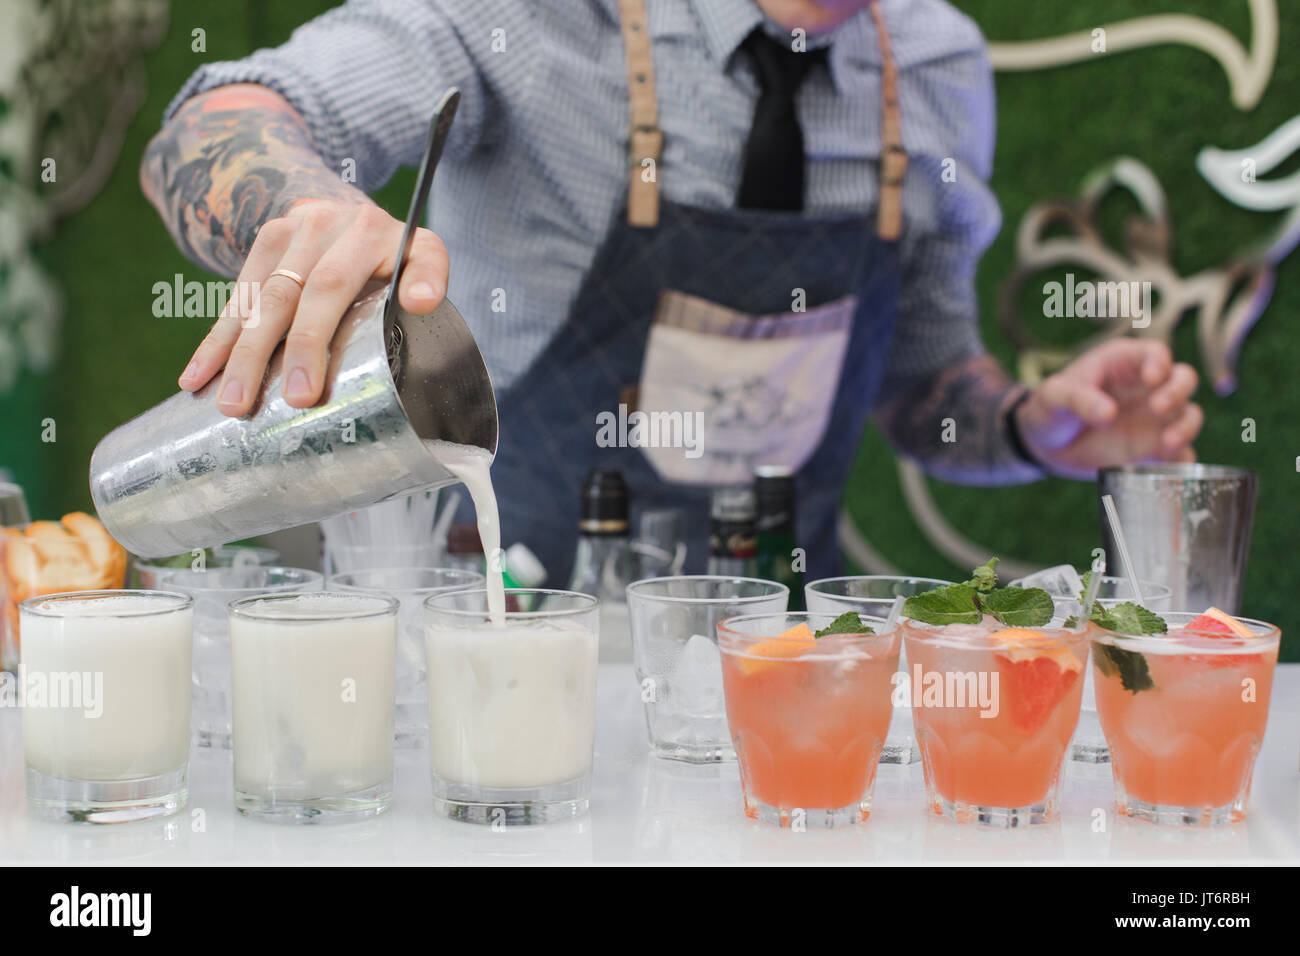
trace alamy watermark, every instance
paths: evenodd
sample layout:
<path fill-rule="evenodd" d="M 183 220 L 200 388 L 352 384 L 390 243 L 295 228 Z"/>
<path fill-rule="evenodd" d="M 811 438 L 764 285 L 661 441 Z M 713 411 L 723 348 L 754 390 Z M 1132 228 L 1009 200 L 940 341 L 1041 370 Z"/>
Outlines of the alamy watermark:
<path fill-rule="evenodd" d="M 999 693 L 999 674 L 997 670 L 966 671 L 925 671 L 920 663 L 914 663 L 911 676 L 905 671 L 898 671 L 890 677 L 895 687 L 891 698 L 895 707 L 978 709 L 981 718 L 995 719 L 1000 712 Z"/>
<path fill-rule="evenodd" d="M 5 671 L 0 672 L 0 707 L 44 708 L 53 709 L 81 709 L 86 719 L 99 719 L 103 713 L 103 672 L 55 671 L 30 671 L 21 663 L 16 674 Z"/>
<path fill-rule="evenodd" d="M 225 312 L 228 304 L 233 302 L 239 316 L 248 316 L 259 295 L 260 283 L 250 281 L 186 280 L 181 273 L 175 273 L 171 281 L 159 281 L 154 283 L 151 290 L 153 294 L 152 313 L 156 318 L 200 318 L 214 320 Z"/>
<path fill-rule="evenodd" d="M 1052 318 L 1126 319 L 1131 321 L 1133 328 L 1140 329 L 1150 326 L 1152 310 L 1152 282 L 1134 280 L 1112 281 L 1076 280 L 1074 273 L 1066 273 L 1065 282 L 1049 281 L 1043 285 L 1044 302 L 1043 315 Z"/>
<path fill-rule="evenodd" d="M 703 454 L 704 413 L 700 411 L 691 412 L 673 411 L 629 411 L 626 403 L 620 403 L 617 412 L 603 411 L 596 415 L 596 445 L 602 448 L 624 447 L 643 448 L 682 448 L 687 459 L 699 459 Z"/>

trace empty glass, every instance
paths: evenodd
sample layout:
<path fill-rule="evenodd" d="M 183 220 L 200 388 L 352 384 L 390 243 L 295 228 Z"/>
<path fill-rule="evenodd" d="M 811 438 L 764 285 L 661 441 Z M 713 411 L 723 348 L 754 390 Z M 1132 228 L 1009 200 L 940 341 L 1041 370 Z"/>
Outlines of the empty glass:
<path fill-rule="evenodd" d="M 186 593 L 194 599 L 193 691 L 194 705 L 193 724 L 195 745 L 230 749 L 232 736 L 231 683 L 228 606 L 230 602 L 262 594 L 319 590 L 322 585 L 322 574 L 311 570 L 271 566 L 209 567 L 204 570 L 169 569 L 164 578 L 164 587 Z"/>
<path fill-rule="evenodd" d="M 468 570 L 426 567 L 376 569 L 335 574 L 328 579 L 330 590 L 350 591 L 391 596 L 399 601 L 396 685 L 395 743 L 399 748 L 422 747 L 427 739 L 428 723 L 424 628 L 424 601 L 434 594 L 461 588 L 483 587 L 484 575 Z"/>
<path fill-rule="evenodd" d="M 718 622 L 735 615 L 783 613 L 787 608 L 789 592 L 785 585 L 760 579 L 706 575 L 691 575 L 638 580 L 627 587 L 634 666 L 645 714 L 650 748 L 655 756 L 696 763 L 706 763 L 734 759 L 735 753 L 727 723 L 717 631 Z"/>
<path fill-rule="evenodd" d="M 275 549 L 244 545 L 220 545 L 204 552 L 202 567 L 196 567 L 192 553 L 182 554 L 166 560 L 148 560 L 132 557 L 129 584 L 136 587 L 149 588 L 162 588 L 164 578 L 178 570 L 203 570 L 208 568 L 266 566 L 277 565 L 281 553 Z"/>
<path fill-rule="evenodd" d="M 642 512 L 639 519 L 637 535 L 631 546 L 636 564 L 637 578 L 646 578 L 675 575 L 679 574 L 685 562 L 686 550 L 683 513 L 677 509 L 653 509 Z"/>
<path fill-rule="evenodd" d="M 887 619 L 896 597 L 908 598 L 952 583 L 944 580 L 919 577 L 880 575 L 861 575 L 822 579 L 805 585 L 806 608 L 811 612 L 839 615 L 851 611 Z M 909 764 L 921 759 L 915 738 L 913 716 L 909 705 L 898 707 L 890 726 L 890 731 L 881 755 L 881 763 Z M 898 671 L 906 676 L 908 672 L 906 648 L 900 647 Z"/>

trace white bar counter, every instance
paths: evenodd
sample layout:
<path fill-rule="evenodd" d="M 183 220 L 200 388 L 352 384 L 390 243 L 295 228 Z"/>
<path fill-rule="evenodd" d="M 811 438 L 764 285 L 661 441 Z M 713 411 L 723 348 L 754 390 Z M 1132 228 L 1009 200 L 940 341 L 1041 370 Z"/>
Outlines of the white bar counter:
<path fill-rule="evenodd" d="M 1010 832 L 957 824 L 924 812 L 921 765 L 881 767 L 872 814 L 866 823 L 831 831 L 792 832 L 747 819 L 742 811 L 736 764 L 696 766 L 649 757 L 638 689 L 629 664 L 603 664 L 600 669 L 596 754 L 591 813 L 581 820 L 545 826 L 496 829 L 435 817 L 431 809 L 427 751 L 398 750 L 394 802 L 389 814 L 364 822 L 321 826 L 276 825 L 240 818 L 232 807 L 231 752 L 196 748 L 191 755 L 189 807 L 171 818 L 120 825 L 63 824 L 33 820 L 26 814 L 20 711 L 0 706 L 0 864 L 328 864 L 765 863 L 1070 863 L 1119 865 L 1137 863 L 1274 863 L 1300 862 L 1300 663 L 1278 666 L 1267 733 L 1257 767 L 1247 822 L 1212 830 L 1166 828 L 1117 816 L 1108 765 L 1068 764 L 1060 823 Z"/>

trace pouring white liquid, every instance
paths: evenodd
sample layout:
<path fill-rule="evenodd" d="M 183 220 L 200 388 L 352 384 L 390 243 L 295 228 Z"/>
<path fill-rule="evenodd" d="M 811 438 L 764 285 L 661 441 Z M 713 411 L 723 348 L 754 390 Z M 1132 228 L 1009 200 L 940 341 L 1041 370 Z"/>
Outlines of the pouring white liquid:
<path fill-rule="evenodd" d="M 477 525 L 485 556 L 485 582 L 489 619 L 494 625 L 505 626 L 505 602 L 500 541 L 500 523 L 498 506 L 490 475 L 490 467 L 493 457 L 491 453 L 481 447 L 442 441 L 426 441 L 426 445 L 448 471 L 462 482 L 469 494 L 475 509 Z"/>

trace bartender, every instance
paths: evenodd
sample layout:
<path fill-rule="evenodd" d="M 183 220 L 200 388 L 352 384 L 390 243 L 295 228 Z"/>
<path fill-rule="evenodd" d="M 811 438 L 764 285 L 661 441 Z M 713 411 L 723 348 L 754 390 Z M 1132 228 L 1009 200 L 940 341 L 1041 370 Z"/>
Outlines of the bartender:
<path fill-rule="evenodd" d="M 1013 381 L 983 349 L 977 327 L 975 268 L 1001 222 L 989 185 L 995 126 L 993 80 L 978 27 L 942 0 L 354 0 L 300 27 L 282 47 L 199 68 L 173 100 L 141 166 L 142 186 L 181 248 L 195 262 L 260 290 L 246 312 L 234 295 L 179 379 L 191 391 L 218 377 L 214 400 L 231 417 L 249 412 L 273 349 L 284 338 L 284 398 L 299 408 L 320 400 L 331 333 L 366 281 L 391 276 L 403 226 L 367 196 L 421 156 L 432 107 L 450 85 L 464 95 L 435 183 L 433 230 L 419 229 L 398 294 L 408 313 L 427 314 L 448 294 L 463 313 L 484 354 L 499 399 L 500 443 L 493 470 L 505 541 L 522 540 L 543 558 L 554 584 L 566 582 L 575 544 L 578 489 L 589 466 L 620 467 L 637 506 L 685 509 L 693 562 L 703 564 L 709 489 L 749 478 L 756 464 L 783 464 L 797 470 L 800 539 L 812 578 L 837 571 L 835 524 L 843 488 L 869 418 L 899 453 L 945 481 L 988 485 L 1030 482 L 1050 473 L 1088 479 L 1102 466 L 1141 461 L 1192 461 L 1203 412 L 1191 400 L 1197 375 L 1158 342 L 1123 337 L 1091 349 L 1031 390 Z M 597 422 L 638 411 L 664 413 L 654 439 L 613 448 Z"/>

